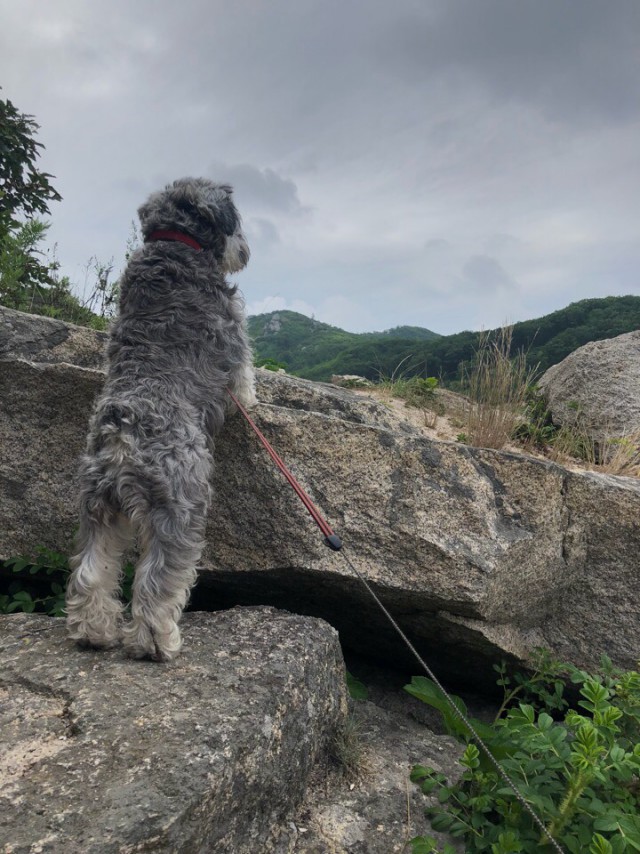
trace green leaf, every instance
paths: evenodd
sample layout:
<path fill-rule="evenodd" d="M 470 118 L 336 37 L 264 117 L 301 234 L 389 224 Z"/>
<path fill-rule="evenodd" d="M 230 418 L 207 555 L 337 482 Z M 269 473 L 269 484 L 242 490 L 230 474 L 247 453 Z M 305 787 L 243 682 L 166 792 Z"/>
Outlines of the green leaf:
<path fill-rule="evenodd" d="M 419 764 L 412 767 L 410 774 L 410 778 L 411 782 L 415 783 L 419 783 L 423 778 L 427 778 L 431 777 L 434 773 L 433 769 Z"/>
<path fill-rule="evenodd" d="M 426 795 L 430 795 L 438 785 L 437 781 L 433 779 L 427 779 L 420 784 L 420 788 L 422 792 Z"/>
<path fill-rule="evenodd" d="M 414 676 L 410 684 L 403 687 L 407 692 L 436 709 L 441 713 L 443 721 L 448 733 L 462 740 L 468 740 L 471 736 L 468 728 L 461 718 L 452 708 L 452 704 L 469 720 L 467 708 L 462 699 L 454 695 L 449 695 L 450 700 L 445 696 L 437 685 L 430 679 L 420 676 Z M 496 736 L 495 730 L 490 726 L 475 719 L 470 719 L 471 724 L 482 739 L 490 743 Z"/>
<path fill-rule="evenodd" d="M 449 834 L 454 837 L 462 837 L 468 835 L 468 826 L 466 823 L 459 821 L 454 821 L 450 827 Z"/>
<path fill-rule="evenodd" d="M 613 832 L 618 830 L 618 816 L 610 813 L 597 819 L 593 823 L 594 829 L 598 831 Z"/>
<path fill-rule="evenodd" d="M 491 850 L 492 854 L 512 854 L 512 852 L 522 852 L 523 850 L 522 845 L 515 833 L 508 831 L 508 832 L 499 834 L 498 842 L 492 845 Z"/>
<path fill-rule="evenodd" d="M 351 697 L 356 700 L 366 700 L 368 697 L 368 689 L 362 682 L 357 679 L 347 670 L 346 675 L 347 688 Z"/>
<path fill-rule="evenodd" d="M 545 712 L 541 712 L 538 718 L 538 726 L 540 730 L 544 732 L 550 729 L 554 724 L 553 718 Z"/>
<path fill-rule="evenodd" d="M 447 813 L 443 812 L 431 818 L 430 823 L 433 829 L 438 832 L 447 832 L 455 819 Z"/>
<path fill-rule="evenodd" d="M 14 600 L 9 603 L 6 607 L 6 613 L 12 613 L 19 610 L 23 610 L 22 603 Z"/>
<path fill-rule="evenodd" d="M 479 757 L 481 753 L 474 743 L 468 744 L 460 761 L 462 765 L 470 769 L 475 769 L 479 767 L 480 763 Z"/>
<path fill-rule="evenodd" d="M 613 850 L 611 844 L 603 837 L 599 834 L 596 833 L 593 838 L 589 850 L 589 854 L 613 854 Z"/>
<path fill-rule="evenodd" d="M 431 854 L 431 852 L 437 852 L 437 841 L 432 837 L 419 836 L 421 837 L 415 837 L 409 841 L 411 848 L 411 854 Z"/>
<path fill-rule="evenodd" d="M 636 851 L 640 851 L 640 816 L 636 815 L 623 815 L 619 817 L 618 824 L 628 846 Z"/>

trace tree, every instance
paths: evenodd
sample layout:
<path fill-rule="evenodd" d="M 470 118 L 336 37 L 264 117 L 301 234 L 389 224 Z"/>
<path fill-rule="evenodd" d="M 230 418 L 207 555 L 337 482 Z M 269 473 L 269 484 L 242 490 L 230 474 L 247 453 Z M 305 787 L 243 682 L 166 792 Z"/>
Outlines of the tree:
<path fill-rule="evenodd" d="M 32 116 L 20 113 L 10 100 L 0 100 L 0 239 L 4 238 L 6 234 L 20 226 L 18 215 L 30 219 L 39 214 L 49 214 L 49 202 L 60 201 L 61 197 L 49 182 L 51 175 L 38 169 L 35 163 L 44 145 L 34 139 L 39 127 Z"/>
<path fill-rule="evenodd" d="M 43 252 L 39 247 L 49 226 L 37 218 L 38 215 L 49 214 L 49 202 L 61 200 L 61 196 L 49 182 L 50 175 L 38 169 L 36 163 L 43 145 L 34 138 L 39 126 L 32 116 L 20 113 L 10 100 L 0 100 L 0 302 L 24 310 L 36 310 L 45 292 L 61 289 L 56 274 L 58 266 L 55 260 L 43 264 Z"/>

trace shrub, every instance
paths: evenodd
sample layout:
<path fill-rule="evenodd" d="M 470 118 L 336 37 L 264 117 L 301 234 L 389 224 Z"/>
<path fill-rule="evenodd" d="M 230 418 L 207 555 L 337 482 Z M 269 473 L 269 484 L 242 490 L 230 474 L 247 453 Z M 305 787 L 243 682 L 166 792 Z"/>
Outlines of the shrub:
<path fill-rule="evenodd" d="M 270 371 L 277 372 L 280 370 L 286 370 L 286 365 L 283 363 L 274 360 L 270 358 L 265 359 L 256 359 L 254 363 L 255 367 L 261 367 L 265 369 Z"/>
<path fill-rule="evenodd" d="M 478 723 L 481 737 L 560 847 L 571 854 L 621 854 L 640 851 L 640 673 L 618 671 L 605 657 L 601 674 L 592 675 L 566 664 L 563 668 L 578 689 L 577 700 L 571 704 L 563 697 L 566 679 L 559 678 L 560 666 L 547 662 L 547 671 L 531 678 L 519 677 L 514 686 L 502 667 L 500 683 L 505 688 L 505 703 L 493 725 Z M 490 852 L 496 854 L 547 852 L 555 851 L 490 762 L 472 742 L 465 726 L 444 704 L 444 698 L 435 684 L 421 677 L 407 688 L 410 692 L 443 711 L 451 732 L 468 743 L 460 762 L 464 770 L 460 781 L 450 784 L 444 775 L 424 766 L 415 766 L 410 777 L 428 797 L 437 797 L 425 810 L 433 828 L 465 840 L 465 852 Z M 425 836 L 412 839 L 413 854 L 441 851 L 434 838 Z M 517 694 L 528 695 L 532 702 L 521 702 L 505 710 Z"/>
<path fill-rule="evenodd" d="M 436 390 L 438 386 L 438 380 L 434 377 L 424 377 L 396 378 L 395 374 L 390 378 L 384 378 L 379 381 L 378 388 L 393 397 L 404 400 L 406 405 L 423 411 L 425 426 L 432 428 L 436 425 L 437 417 L 444 414 L 444 407 L 436 397 Z"/>
<path fill-rule="evenodd" d="M 558 429 L 553 423 L 546 398 L 537 385 L 533 384 L 528 386 L 525 392 L 525 405 L 524 412 L 525 420 L 515 426 L 512 438 L 526 446 L 532 446 L 546 451 L 558 433 Z"/>
<path fill-rule="evenodd" d="M 45 613 L 51 616 L 63 616 L 64 610 L 66 582 L 71 571 L 66 557 L 53 550 L 39 547 L 35 557 L 14 557 L 0 563 L 0 613 L 24 612 L 29 613 L 36 612 Z M 123 570 L 122 598 L 126 602 L 130 602 L 134 570 L 132 564 L 127 564 Z"/>

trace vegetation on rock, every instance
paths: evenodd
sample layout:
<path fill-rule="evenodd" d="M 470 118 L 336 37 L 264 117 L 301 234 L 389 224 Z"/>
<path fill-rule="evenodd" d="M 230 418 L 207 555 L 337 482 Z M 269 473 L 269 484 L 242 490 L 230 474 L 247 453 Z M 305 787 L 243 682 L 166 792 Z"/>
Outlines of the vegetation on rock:
<path fill-rule="evenodd" d="M 70 570 L 68 558 L 53 550 L 39 546 L 34 556 L 18 556 L 0 562 L 0 614 L 17 612 L 32 613 L 43 613 L 57 617 L 64 615 L 65 589 Z M 134 570 L 133 564 L 126 564 L 123 569 L 122 597 L 126 603 L 130 602 Z"/>
<path fill-rule="evenodd" d="M 504 666 L 497 667 L 506 698 L 492 725 L 472 721 L 488 748 L 542 822 L 550 835 L 568 854 L 621 854 L 640 850 L 640 673 L 613 668 L 610 660 L 603 657 L 601 673 L 590 674 L 570 665 L 555 663 L 547 656 L 532 677 L 509 677 Z M 459 762 L 464 770 L 459 781 L 451 783 L 432 767 L 415 766 L 410 777 L 431 801 L 425 810 L 433 829 L 464 840 L 465 851 L 501 854 L 555 851 L 487 757 L 474 745 L 470 732 L 431 680 L 417 676 L 407 688 L 408 692 L 441 711 L 448 732 L 468 744 Z M 441 848 L 434 837 L 422 836 L 412 840 L 414 854 L 456 850 L 448 844 Z M 569 683 L 578 687 L 575 700 L 564 697 Z M 457 707 L 466 712 L 462 699 L 454 698 Z"/>

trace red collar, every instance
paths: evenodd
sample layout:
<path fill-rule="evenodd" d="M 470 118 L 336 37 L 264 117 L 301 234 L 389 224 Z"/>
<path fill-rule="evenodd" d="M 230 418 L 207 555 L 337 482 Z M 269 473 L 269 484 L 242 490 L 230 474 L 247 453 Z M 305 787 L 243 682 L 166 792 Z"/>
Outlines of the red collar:
<path fill-rule="evenodd" d="M 203 247 L 193 238 L 181 232 L 168 230 L 156 230 L 150 234 L 146 241 L 147 242 L 162 240 L 178 241 L 183 243 L 198 251 L 203 251 Z"/>

